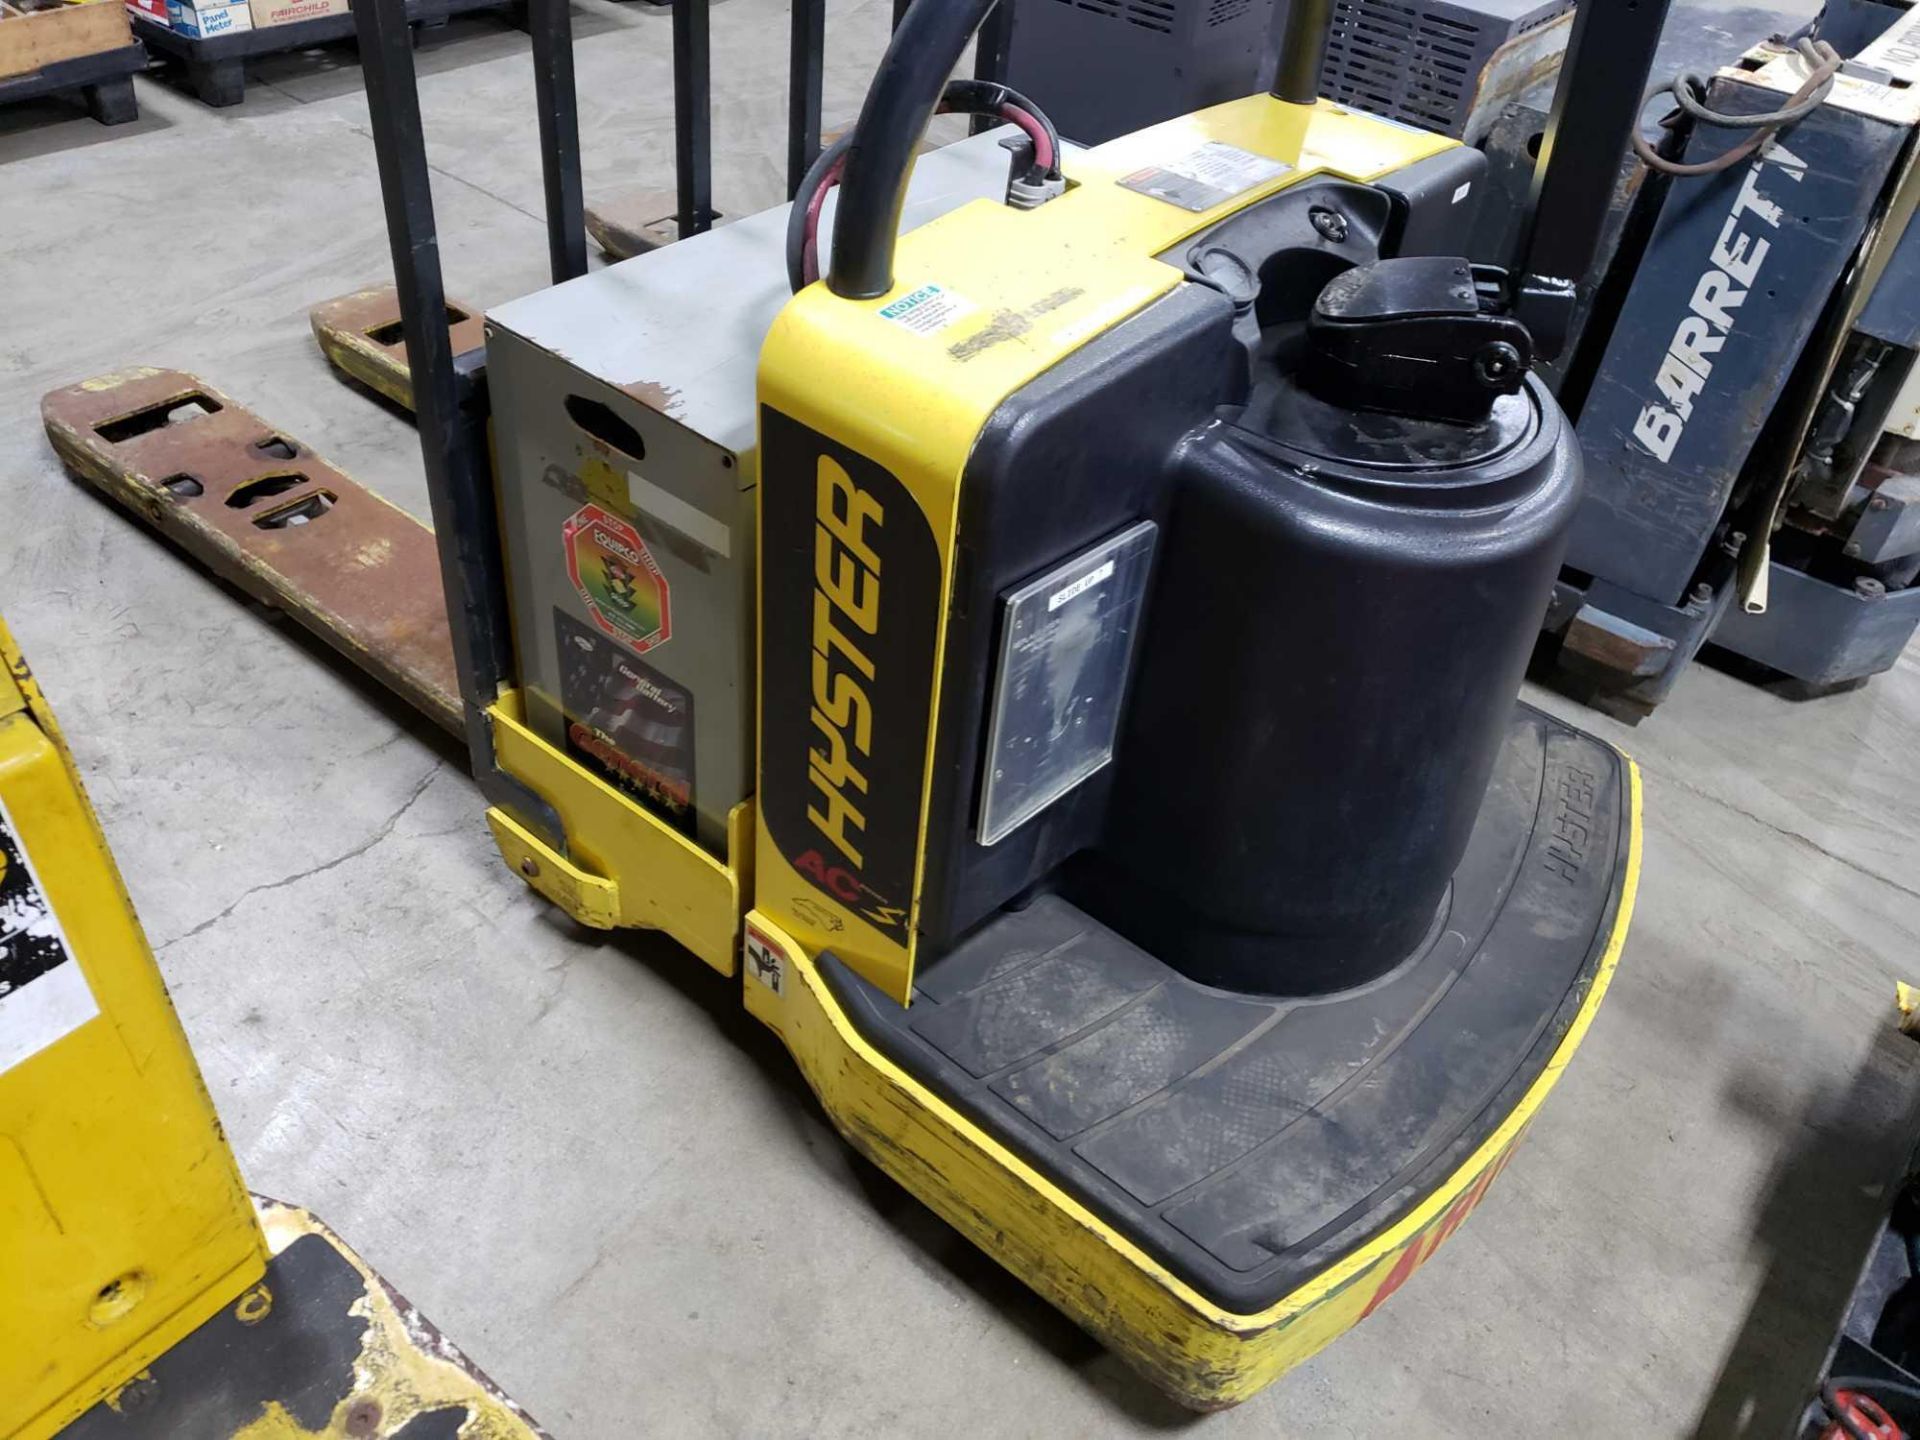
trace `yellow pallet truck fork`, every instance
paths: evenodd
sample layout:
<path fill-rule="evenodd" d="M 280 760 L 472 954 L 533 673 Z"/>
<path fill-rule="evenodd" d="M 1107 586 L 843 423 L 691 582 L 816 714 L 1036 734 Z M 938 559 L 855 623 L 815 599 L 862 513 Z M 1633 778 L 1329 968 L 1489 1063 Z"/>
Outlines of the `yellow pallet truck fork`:
<path fill-rule="evenodd" d="M 992 0 L 917 0 L 897 30 L 854 131 L 821 153 L 793 203 L 488 311 L 484 389 L 452 364 L 407 39 L 392 0 L 357 5 L 406 341 L 474 771 L 508 867 L 583 925 L 661 929 L 726 978 L 782 1041 L 846 1140 L 1034 1289 L 1184 1403 L 1207 1409 L 1244 1400 L 1386 1301 L 1473 1211 L 1583 1040 L 1619 958 L 1635 896 L 1640 788 L 1626 757 L 1515 699 L 1580 491 L 1575 438 L 1534 366 L 1554 355 L 1596 227 L 1555 231 L 1565 264 L 1500 271 L 1459 258 L 1485 160 L 1454 142 L 1314 98 L 1331 3 L 1296 3 L 1275 87 L 1084 151 L 1065 146 L 1035 102 L 991 82 L 947 80 Z M 124 414 L 55 433 L 76 470 L 126 469 L 113 436 L 142 430 Z M 1567 86 L 1618 110 L 1621 144 L 1639 86 L 1580 71 L 1594 52 L 1583 6 Z M 981 114 L 1007 127 L 913 159 L 936 107 Z M 1612 161 L 1585 190 L 1603 206 Z"/>

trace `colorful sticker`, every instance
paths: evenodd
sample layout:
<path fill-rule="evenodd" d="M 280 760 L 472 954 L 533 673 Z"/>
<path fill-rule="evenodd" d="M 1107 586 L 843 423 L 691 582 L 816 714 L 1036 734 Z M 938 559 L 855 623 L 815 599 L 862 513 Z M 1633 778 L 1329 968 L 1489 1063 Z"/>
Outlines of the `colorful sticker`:
<path fill-rule="evenodd" d="M 1145 167 L 1120 180 L 1121 186 L 1197 213 L 1212 209 L 1289 172 L 1292 166 L 1218 141 L 1210 141 L 1154 166 Z"/>
<path fill-rule="evenodd" d="M 637 653 L 646 653 L 671 639 L 669 584 L 638 532 L 627 521 L 591 503 L 575 513 L 562 528 L 568 575 L 599 628 Z"/>
<path fill-rule="evenodd" d="M 4 805 L 0 803 L 0 1072 L 6 1071 L 44 1049 L 98 1015 L 98 1007 Z"/>
<path fill-rule="evenodd" d="M 692 693 L 562 611 L 554 612 L 568 755 L 626 793 L 643 802 L 686 834 L 694 833 L 694 714 Z"/>
<path fill-rule="evenodd" d="M 878 312 L 882 317 L 920 335 L 932 335 L 978 310 L 978 306 L 959 294 L 936 284 L 927 284 L 882 307 Z"/>

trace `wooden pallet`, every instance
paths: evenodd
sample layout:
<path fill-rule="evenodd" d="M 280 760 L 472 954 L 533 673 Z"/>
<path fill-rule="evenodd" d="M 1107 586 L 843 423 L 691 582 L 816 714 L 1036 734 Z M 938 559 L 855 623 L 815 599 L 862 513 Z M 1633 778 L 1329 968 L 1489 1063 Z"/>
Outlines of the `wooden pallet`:
<path fill-rule="evenodd" d="M 94 0 L 90 3 L 54 5 L 36 9 L 17 0 L 0 0 L 0 80 L 33 74 L 52 64 L 127 47 L 131 39 L 126 11 L 116 0 Z"/>
<path fill-rule="evenodd" d="M 356 38 L 356 20 L 350 11 L 209 37 L 198 37 L 178 32 L 139 12 L 130 12 L 135 33 L 156 54 L 183 64 L 195 96 L 211 107 L 238 105 L 245 97 L 245 61 L 259 56 L 292 52 Z M 406 0 L 406 18 L 420 30 L 442 27 L 452 15 L 482 10 L 502 10 L 513 25 L 525 28 L 525 0 Z"/>
<path fill-rule="evenodd" d="M 46 5 L 34 9 L 18 0 L 0 0 L 0 105 L 55 94 L 75 94 L 84 101 L 92 117 L 104 124 L 120 124 L 138 117 L 131 76 L 145 66 L 145 51 L 132 39 L 127 12 L 118 0 Z"/>
<path fill-rule="evenodd" d="M 147 53 L 138 41 L 114 49 L 52 62 L 36 71 L 0 78 L 0 105 L 51 96 L 71 96 L 81 101 L 93 119 L 104 125 L 124 124 L 138 118 L 138 104 L 132 78 L 147 66 Z"/>

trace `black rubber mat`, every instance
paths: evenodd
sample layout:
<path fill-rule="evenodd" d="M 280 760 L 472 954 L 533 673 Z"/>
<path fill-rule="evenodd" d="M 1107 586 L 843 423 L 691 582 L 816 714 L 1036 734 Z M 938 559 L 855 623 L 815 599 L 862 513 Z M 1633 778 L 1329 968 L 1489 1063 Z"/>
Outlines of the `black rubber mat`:
<path fill-rule="evenodd" d="M 1624 876 L 1629 818 L 1626 765 L 1611 748 L 1521 706 L 1449 898 L 1420 952 L 1379 982 L 1327 1000 L 1278 1000 L 1232 994 L 1190 982 L 1056 894 L 996 917 L 917 978 L 914 1005 L 904 1011 L 828 955 L 822 970 L 868 1040 L 1014 1147 L 1216 1303 L 1244 1314 L 1264 1308 L 1407 1213 L 1497 1128 L 1542 1069 L 1579 1008 L 1609 938 Z"/>

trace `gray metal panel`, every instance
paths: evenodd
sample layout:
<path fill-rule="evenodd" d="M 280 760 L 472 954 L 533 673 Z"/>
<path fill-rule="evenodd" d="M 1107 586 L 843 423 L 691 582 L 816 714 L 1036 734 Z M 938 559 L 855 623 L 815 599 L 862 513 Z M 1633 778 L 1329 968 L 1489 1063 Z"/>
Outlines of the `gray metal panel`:
<path fill-rule="evenodd" d="M 1846 553 L 1865 565 L 1882 565 L 1920 553 L 1920 475 L 1893 475 L 1882 482 L 1859 512 L 1859 518 L 1848 540 Z"/>
<path fill-rule="evenodd" d="M 619 714 L 617 661 L 650 679 L 657 676 L 691 694 L 691 786 L 697 838 L 717 852 L 724 850 L 726 812 L 751 791 L 754 525 L 755 496 L 737 456 L 621 389 L 504 330 L 489 335 L 488 354 L 503 535 L 507 551 L 516 647 L 528 721 L 552 744 L 571 751 L 569 719 L 591 727 L 589 744 L 610 745 L 642 763 L 641 747 L 611 717 Z M 672 634 L 664 643 L 637 654 L 602 630 L 567 572 L 566 528 L 591 503 L 633 526 L 668 586 Z M 563 702 L 597 687 L 565 684 L 559 614 L 600 642 L 608 718 L 591 714 L 589 704 Z M 566 404 L 573 396 L 599 403 L 640 435 L 644 456 L 606 445 L 571 420 Z"/>
<path fill-rule="evenodd" d="M 1086 144 L 1096 144 L 1203 107 L 1253 94 L 1271 82 L 1270 32 L 1276 0 L 1010 0 L 1014 9 L 1006 82 L 1034 98 L 1065 135 Z"/>
<path fill-rule="evenodd" d="M 726 813 L 752 790 L 754 753 L 756 370 L 765 334 L 790 297 L 783 250 L 789 207 L 784 205 L 499 307 L 489 313 L 487 350 L 502 515 L 519 670 L 529 722 L 550 744 L 577 749 L 576 721 L 588 724 L 587 743 L 616 749 L 632 765 L 612 764 L 644 793 L 675 767 L 658 763 L 663 752 L 690 770 L 695 834 L 710 850 L 724 850 Z M 670 590 L 671 637 L 641 652 L 601 627 L 567 571 L 566 527 L 591 502 L 633 527 Z M 926 154 L 916 164 L 902 226 L 912 228 L 971 201 L 1003 196 L 1009 162 L 999 130 Z M 567 698 L 582 695 L 577 650 L 603 668 L 617 726 L 587 719 Z M 569 415 L 569 399 L 597 405 L 639 436 L 624 447 L 596 437 Z"/>
<path fill-rule="evenodd" d="M 1678 181 L 1669 195 L 1578 425 L 1587 465 L 1587 492 L 1566 563 L 1664 603 L 1683 595 L 1757 437 L 1851 254 L 1907 131 L 1829 104 L 1792 129 L 1785 148 L 1804 168 L 1779 155 L 1709 177 Z M 1728 278 L 1712 258 L 1724 235 L 1750 259 L 1759 241 L 1769 247 L 1748 286 L 1732 285 L 1731 330 L 1708 325 L 1711 372 L 1664 459 L 1635 434 L 1673 402 L 1656 383 L 1683 328 L 1696 321 L 1695 302 L 1710 274 Z M 1777 92 L 1721 78 L 1713 82 L 1711 102 L 1723 110 L 1751 113 L 1778 105 Z M 1696 131 L 1687 158 L 1702 158 L 1728 145 L 1725 131 Z M 1762 218 L 1762 204 L 1779 206 L 1777 227 Z"/>
<path fill-rule="evenodd" d="M 754 376 L 766 332 L 790 296 L 784 261 L 784 238 L 789 206 L 782 205 L 492 309 L 487 316 L 490 333 L 508 333 L 566 359 L 578 369 L 642 398 L 703 436 L 738 452 L 753 448 Z M 917 160 L 902 225 L 910 230 L 973 199 L 1002 200 L 1010 159 L 998 141 L 1016 130 L 1004 127 L 928 153 Z M 826 251 L 837 203 L 831 196 L 823 212 L 821 250 Z"/>
<path fill-rule="evenodd" d="M 1477 139 L 1490 128 L 1500 106 L 1555 70 L 1566 45 L 1573 0 L 1413 0 L 1335 0 L 1320 93 L 1369 112 L 1457 138 Z"/>
<path fill-rule="evenodd" d="M 1378 187 L 1401 198 L 1405 217 L 1399 234 L 1391 238 L 1392 254 L 1404 256 L 1455 256 L 1466 254 L 1485 206 L 1489 166 L 1485 153 L 1462 145 L 1434 155 L 1381 178 Z"/>
<path fill-rule="evenodd" d="M 1896 346 L 1914 348 L 1920 345 L 1920 226 L 1910 224 L 1900 237 L 1884 271 L 1855 325 L 1856 330 Z"/>
<path fill-rule="evenodd" d="M 1768 610 L 1757 616 L 1732 606 L 1712 634 L 1713 643 L 1809 684 L 1822 686 L 1862 679 L 1892 668 L 1920 626 L 1920 587 L 1868 597 L 1851 588 L 1832 585 L 1776 563 L 1770 567 Z"/>

